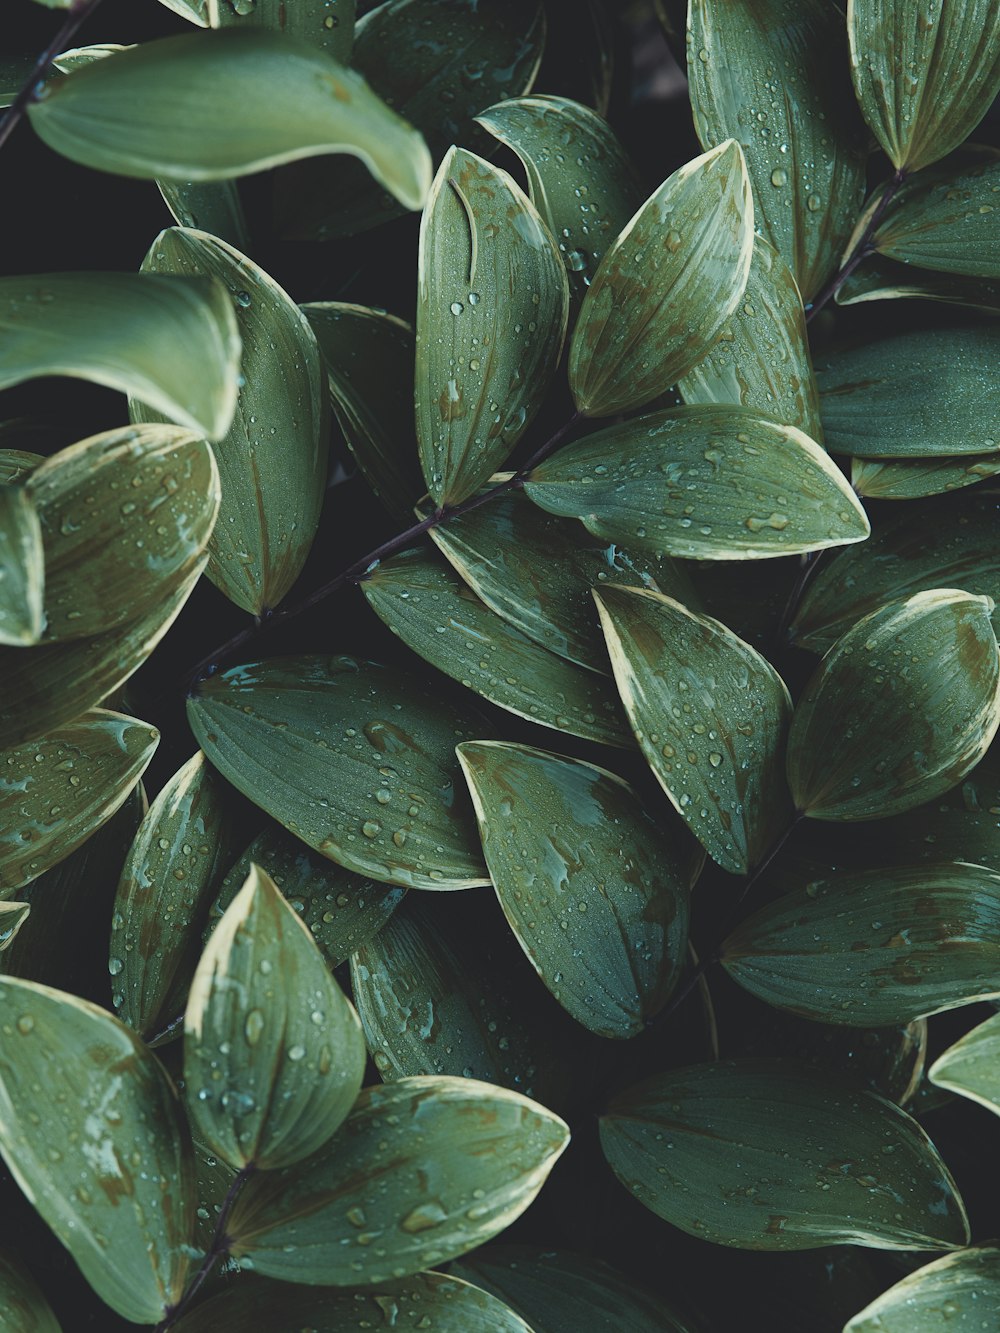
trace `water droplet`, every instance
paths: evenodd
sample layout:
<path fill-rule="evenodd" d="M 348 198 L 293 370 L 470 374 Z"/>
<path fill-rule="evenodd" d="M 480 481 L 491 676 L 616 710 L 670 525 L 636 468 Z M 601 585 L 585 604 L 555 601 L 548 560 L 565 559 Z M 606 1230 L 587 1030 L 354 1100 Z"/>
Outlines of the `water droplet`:
<path fill-rule="evenodd" d="M 774 187 L 783 187 L 787 182 L 787 174 L 785 170 L 778 168 L 771 172 L 771 182 Z"/>

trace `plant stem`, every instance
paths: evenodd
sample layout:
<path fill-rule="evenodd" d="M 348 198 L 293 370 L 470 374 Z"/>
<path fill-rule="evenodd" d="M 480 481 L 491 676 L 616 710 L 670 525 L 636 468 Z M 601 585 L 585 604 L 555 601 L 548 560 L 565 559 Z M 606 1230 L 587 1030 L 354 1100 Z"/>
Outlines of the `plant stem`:
<path fill-rule="evenodd" d="M 907 173 L 901 169 L 897 169 L 886 185 L 883 194 L 856 243 L 840 268 L 828 284 L 808 307 L 805 318 L 808 324 L 839 291 L 846 281 L 866 257 L 874 251 L 870 242 L 889 205 L 905 181 Z"/>
<path fill-rule="evenodd" d="M 62 25 L 37 59 L 28 78 L 22 86 L 0 123 L 0 149 L 5 144 L 33 101 L 37 99 L 40 81 L 44 78 L 55 57 L 68 48 L 77 30 L 96 10 L 102 0 L 74 0 Z"/>
<path fill-rule="evenodd" d="M 528 460 L 519 470 L 500 483 L 453 506 L 444 506 L 364 555 L 300 601 L 284 609 L 264 613 L 254 623 L 215 649 L 186 674 L 184 682 L 189 693 L 199 680 L 216 673 L 225 659 L 262 634 L 297 617 L 333 594 L 346 584 L 361 581 L 385 559 L 401 550 L 436 526 L 475 509 L 504 493 L 521 487 L 530 472 L 562 443 L 578 422 L 581 414 L 575 412 Z"/>
<path fill-rule="evenodd" d="M 236 1172 L 221 1207 L 211 1241 L 201 1265 L 177 1305 L 167 1310 L 163 1320 L 154 1328 L 153 1333 L 165 1333 L 185 1313 L 217 1262 L 227 1254 L 232 1240 L 226 1233 L 229 1216 L 246 1182 L 256 1169 L 254 1163 L 248 1163 Z"/>

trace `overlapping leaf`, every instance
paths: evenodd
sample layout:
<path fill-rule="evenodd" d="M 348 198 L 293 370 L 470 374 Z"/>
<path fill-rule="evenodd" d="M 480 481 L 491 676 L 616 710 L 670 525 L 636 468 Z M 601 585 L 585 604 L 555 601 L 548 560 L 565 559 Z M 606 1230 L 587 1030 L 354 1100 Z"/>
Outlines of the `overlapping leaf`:
<path fill-rule="evenodd" d="M 835 296 L 837 303 L 845 306 L 886 299 L 917 298 L 980 309 L 994 314 L 1000 311 L 1000 280 L 984 279 L 920 269 L 885 258 L 877 257 L 861 264 L 845 281 Z"/>
<path fill-rule="evenodd" d="M 568 315 L 568 282 L 554 240 L 532 204 L 509 175 L 467 150 L 452 148 L 441 165 L 424 212 L 420 236 L 416 325 L 415 416 L 421 464 L 430 493 L 440 506 L 464 500 L 503 463 L 542 405 L 561 353 Z"/>
<path fill-rule="evenodd" d="M 863 510 L 838 469 L 816 443 L 801 432 L 741 407 L 701 405 L 670 409 L 611 426 L 564 448 L 533 469 L 525 483 L 525 493 L 540 507 L 556 515 L 579 518 L 593 535 L 637 549 L 697 559 L 726 560 L 774 557 L 865 540 L 871 530 Z"/>
<path fill-rule="evenodd" d="M 742 298 L 749 272 L 753 246 L 754 211 L 743 153 L 732 139 L 681 167 L 645 202 L 603 256 L 583 302 L 569 350 L 569 382 L 578 411 L 589 416 L 608 416 L 645 404 L 667 390 L 709 352 Z"/>
<path fill-rule="evenodd" d="M 349 869 L 383 882 L 428 889 L 458 889 L 487 882 L 470 802 L 464 800 L 454 747 L 459 741 L 489 734 L 490 726 L 472 709 L 450 703 L 443 709 L 439 691 L 432 692 L 397 671 L 348 658 L 297 657 L 239 666 L 201 683 L 188 705 L 189 722 L 208 758 L 234 786 L 310 846 Z"/>
<path fill-rule="evenodd" d="M 1000 1014 L 974 1028 L 945 1051 L 928 1071 L 932 1083 L 981 1104 L 996 1114 L 1000 1114 Z"/>
<path fill-rule="evenodd" d="M 0 644 L 20 646 L 37 643 L 43 628 L 44 556 L 41 528 L 36 507 L 24 487 L 1 485 L 0 490 Z"/>
<path fill-rule="evenodd" d="M 232 181 L 187 182 L 160 180 L 157 185 L 166 204 L 176 222 L 183 227 L 202 230 L 245 252 L 250 248 L 249 230 L 237 183 Z"/>
<path fill-rule="evenodd" d="M 870 241 L 878 253 L 900 262 L 947 273 L 984 278 L 1000 279 L 1000 155 L 994 152 L 968 153 L 960 160 L 943 163 L 933 172 L 922 172 L 898 191 Z"/>
<path fill-rule="evenodd" d="M 694 877 L 691 850 L 676 828 L 661 831 L 642 807 L 633 790 L 618 777 L 593 765 L 523 746 L 497 742 L 465 742 L 457 750 L 475 804 L 486 861 L 503 910 L 527 957 L 557 1000 L 581 1024 L 603 1037 L 626 1038 L 637 1035 L 667 1001 L 683 966 L 687 944 L 689 888 Z"/>
<path fill-rule="evenodd" d="M 0 952 L 7 950 L 13 942 L 30 914 L 30 903 L 0 900 Z"/>
<path fill-rule="evenodd" d="M 811 677 L 796 707 L 789 735 L 787 769 L 789 784 L 797 808 L 816 819 L 869 820 L 910 809 L 956 785 L 984 755 L 1000 723 L 1000 655 L 990 619 L 992 600 L 953 589 L 935 589 L 894 601 L 860 620 L 834 646 Z"/>
<path fill-rule="evenodd" d="M 60 1326 L 42 1292 L 27 1269 L 10 1251 L 0 1252 L 0 1306 L 8 1323 L 9 1333 L 61 1333 Z"/>
<path fill-rule="evenodd" d="M 22 450 L 10 448 L 0 448 L 0 485 L 7 486 L 28 476 L 43 460 L 42 455 Z M 12 431 L 18 431 L 22 424 L 21 420 L 3 424 L 4 435 L 8 428 Z"/>
<path fill-rule="evenodd" d="M 1000 1250 L 992 1246 L 968 1249 L 942 1258 L 907 1275 L 850 1320 L 843 1333 L 939 1333 L 945 1321 L 951 1333 L 976 1333 L 1000 1321 Z"/>
<path fill-rule="evenodd" d="M 766 660 L 719 621 L 689 611 L 678 602 L 646 589 L 602 588 L 595 593 L 618 687 L 641 749 L 667 796 L 713 859 L 732 874 L 747 874 L 791 820 L 791 808 L 783 773 L 785 744 L 792 704 L 785 684 Z"/>
<path fill-rule="evenodd" d="M 675 1226 L 701 1239 L 752 1250 L 786 1251 L 838 1244 L 856 1244 L 889 1249 L 948 1249 L 965 1244 L 970 1236 L 964 1207 L 945 1164 L 919 1124 L 891 1102 L 837 1078 L 787 1062 L 746 1060 L 720 1062 L 671 1071 L 619 1095 L 601 1122 L 601 1143 L 615 1174 L 646 1207 Z"/>
<path fill-rule="evenodd" d="M 318 48 L 345 65 L 349 63 L 353 45 L 356 5 L 355 0 L 295 0 L 290 6 L 287 0 L 254 0 L 250 5 L 244 0 L 214 0 L 218 16 L 213 16 L 211 26 L 217 28 L 262 28 L 289 36 Z"/>
<path fill-rule="evenodd" d="M 911 500 L 950 492 L 982 482 L 1000 473 L 1000 451 L 955 458 L 905 459 L 867 459 L 855 456 L 851 461 L 851 481 L 855 490 L 862 496 L 874 499 Z"/>

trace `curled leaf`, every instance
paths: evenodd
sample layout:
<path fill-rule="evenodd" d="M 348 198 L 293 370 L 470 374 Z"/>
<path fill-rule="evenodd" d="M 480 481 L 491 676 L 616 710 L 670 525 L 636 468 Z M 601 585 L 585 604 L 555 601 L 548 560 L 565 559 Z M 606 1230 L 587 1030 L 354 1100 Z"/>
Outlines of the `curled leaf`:
<path fill-rule="evenodd" d="M 889 1288 L 845 1325 L 844 1333 L 939 1333 L 943 1318 L 950 1326 L 950 1333 L 972 1333 L 1000 1321 L 1000 1250 L 993 1246 L 966 1249 L 944 1257 L 911 1273 Z"/>

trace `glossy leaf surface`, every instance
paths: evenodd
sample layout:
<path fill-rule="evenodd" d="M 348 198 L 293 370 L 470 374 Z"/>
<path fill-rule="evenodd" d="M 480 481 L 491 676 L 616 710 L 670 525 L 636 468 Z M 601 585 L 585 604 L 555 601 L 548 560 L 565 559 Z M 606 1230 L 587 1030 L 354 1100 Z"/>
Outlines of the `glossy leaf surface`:
<path fill-rule="evenodd" d="M 362 586 L 370 605 L 396 635 L 428 662 L 497 705 L 538 724 L 611 745 L 626 746 L 630 744 L 617 696 L 609 681 L 574 664 L 538 645 L 487 607 L 439 554 L 420 549 L 409 551 L 383 562 Z"/>
<path fill-rule="evenodd" d="M 1000 160 L 992 153 L 942 164 L 933 172 L 923 173 L 902 186 L 871 240 L 878 253 L 900 262 L 947 273 L 986 278 L 1000 278 Z"/>
<path fill-rule="evenodd" d="M 212 276 L 225 285 L 231 296 L 243 345 L 242 370 L 245 379 L 231 427 L 214 448 L 220 474 L 222 497 L 218 523 L 210 543 L 209 576 L 234 603 L 255 615 L 276 606 L 288 592 L 304 564 L 316 532 L 325 489 L 328 445 L 328 403 L 320 352 L 308 323 L 290 297 L 252 260 L 206 233 L 171 227 L 155 240 L 142 264 L 147 271 Z M 144 403 L 133 402 L 133 415 L 145 420 L 150 415 Z"/>
<path fill-rule="evenodd" d="M 661 832 L 630 787 L 614 775 L 596 766 L 520 745 L 497 742 L 465 742 L 457 750 L 475 805 L 486 862 L 503 910 L 527 957 L 557 1000 L 581 1024 L 604 1038 L 627 1038 L 637 1035 L 668 1000 L 684 963 L 687 941 L 689 887 L 693 878 L 691 852 L 675 826 Z"/>
<path fill-rule="evenodd" d="M 702 1239 L 750 1250 L 800 1250 L 835 1244 L 857 1244 L 886 1249 L 946 1249 L 966 1244 L 969 1234 L 964 1208 L 945 1164 L 919 1124 L 889 1101 L 830 1076 L 785 1061 L 723 1061 L 669 1072 L 620 1094 L 601 1121 L 601 1143 L 615 1174 L 646 1207 L 675 1226 Z"/>
<path fill-rule="evenodd" d="M 688 76 L 696 133 L 706 149 L 731 136 L 741 143 L 753 187 L 758 226 L 794 273 L 805 300 L 811 299 L 836 267 L 861 205 L 865 182 L 864 136 L 846 74 L 842 14 L 823 0 L 767 0 L 763 3 L 731 5 L 724 0 L 692 0 L 688 14 Z"/>
<path fill-rule="evenodd" d="M 26 902 L 19 902 L 4 900 L 0 900 L 0 952 L 4 951 L 12 944 L 18 933 L 30 914 L 30 904 Z"/>
<path fill-rule="evenodd" d="M 742 298 L 749 272 L 753 246 L 754 210 L 743 154 L 733 139 L 681 167 L 644 203 L 604 255 L 588 289 L 570 345 L 568 373 L 576 408 L 586 416 L 609 416 L 645 404 L 667 390 L 709 352 Z"/>
<path fill-rule="evenodd" d="M 438 504 L 456 504 L 469 496 L 503 463 L 542 405 L 561 353 L 568 313 L 568 280 L 554 241 L 534 207 L 510 176 L 474 154 L 454 147 L 443 161 L 425 207 L 420 235 L 416 324 L 415 417 L 421 464 L 429 492 Z"/>
<path fill-rule="evenodd" d="M 908 0 L 849 0 L 847 10 L 852 75 L 856 93 L 866 121 L 894 166 L 912 172 L 936 162 L 963 142 L 984 116 L 1000 89 L 1000 13 L 991 0 L 964 0 L 960 3 L 928 5 L 916 12 Z"/>
<path fill-rule="evenodd" d="M 241 346 L 231 305 L 220 283 L 143 274 L 95 272 L 0 278 L 0 389 L 40 376 L 59 375 L 85 379 L 140 398 L 176 422 L 213 440 L 222 437 L 229 427 L 236 405 Z"/>
<path fill-rule="evenodd" d="M 44 456 L 23 450 L 10 448 L 0 448 L 0 485 L 7 486 L 28 476 L 43 460 Z M 3 424 L 4 435 L 8 430 L 13 434 L 18 431 L 23 423 L 19 420 Z"/>
<path fill-rule="evenodd" d="M 364 1090 L 343 1127 L 319 1154 L 299 1166 L 256 1177 L 244 1190 L 231 1216 L 234 1256 L 248 1256 L 256 1273 L 295 1281 L 335 1286 L 379 1283 L 450 1259 L 489 1240 L 522 1213 L 538 1192 L 570 1136 L 564 1122 L 522 1095 L 471 1080 L 438 1077 L 405 1080 Z"/>
<path fill-rule="evenodd" d="M 6 893 L 24 885 L 72 853 L 117 810 L 148 765 L 159 740 L 159 732 L 145 723 L 112 711 L 94 710 L 26 745 L 6 749 L 0 776 L 0 891 Z"/>
<path fill-rule="evenodd" d="M 1000 1115 L 1000 1014 L 978 1025 L 947 1049 L 935 1062 L 928 1073 L 932 1083 L 974 1101 Z"/>
<path fill-rule="evenodd" d="M 228 179 L 297 159 L 335 151 L 359 157 L 376 178 L 407 208 L 420 208 L 430 183 L 431 162 L 423 137 L 379 100 L 359 75 L 337 64 L 321 51 L 276 33 L 249 30 L 183 35 L 146 43 L 85 67 L 49 88 L 48 96 L 28 108 L 32 125 L 49 147 L 86 166 L 128 176 L 188 181 Z"/>
<path fill-rule="evenodd" d="M 851 479 L 853 487 L 860 495 L 874 499 L 911 500 L 955 491 L 991 478 L 1000 473 L 1000 451 L 956 458 L 904 459 L 866 459 L 855 456 L 851 461 Z"/>
<path fill-rule="evenodd" d="M 308 930 L 268 876 L 254 865 L 244 886 L 214 930 L 194 976 L 184 1022 L 184 1071 L 193 1121 L 202 1139 L 232 1166 L 254 1164 L 268 1170 L 290 1166 L 320 1149 L 346 1117 L 361 1087 L 365 1064 L 364 1041 L 358 1016 L 336 982 Z"/>
<path fill-rule="evenodd" d="M 345 66 L 349 63 L 353 44 L 356 5 L 355 0 L 295 0 L 290 6 L 287 0 L 254 0 L 252 7 L 243 0 L 212 0 L 217 9 L 217 16 L 213 17 L 212 26 L 218 28 L 262 28 L 287 35 L 322 50 Z"/>
<path fill-rule="evenodd" d="M 864 540 L 870 530 L 866 516 L 840 472 L 816 443 L 800 432 L 738 406 L 700 406 L 669 409 L 607 428 L 563 448 L 530 472 L 524 491 L 540 508 L 565 517 L 578 517 L 595 537 L 624 544 L 629 550 L 648 550 L 695 559 L 728 560 L 774 557 Z"/>
<path fill-rule="evenodd" d="M 1000 723 L 1000 656 L 990 618 L 991 600 L 952 589 L 936 589 L 891 602 L 859 621 L 836 643 L 809 680 L 794 712 L 788 743 L 787 777 L 797 808 L 814 818 L 836 820 L 873 819 L 907 810 L 955 786 L 984 755 Z"/>
<path fill-rule="evenodd" d="M 691 612 L 679 603 L 650 590 L 601 588 L 595 594 L 618 687 L 641 749 L 671 802 L 713 859 L 732 874 L 747 874 L 791 820 L 791 810 L 783 771 L 785 746 L 792 704 L 785 684 L 765 659 L 718 620 Z"/>
<path fill-rule="evenodd" d="M 843 1333 L 938 1333 L 946 1321 L 950 1333 L 977 1333 L 1000 1321 L 1000 1251 L 993 1247 L 966 1249 L 938 1260 L 907 1275 L 850 1320 Z"/>
<path fill-rule="evenodd" d="M 0 644 L 22 646 L 37 643 L 43 627 L 44 555 L 41 529 L 36 509 L 24 487 L 1 485 L 0 490 Z"/>
<path fill-rule="evenodd" d="M 188 1268 L 194 1217 L 193 1171 L 189 1143 L 173 1087 L 156 1060 L 130 1031 L 97 1006 L 57 990 L 4 976 L 0 981 L 0 1150 L 20 1188 L 67 1249 L 96 1293 L 122 1317 L 136 1323 L 154 1323 L 180 1298 Z"/>
<path fill-rule="evenodd" d="M 187 228 L 200 229 L 245 252 L 250 248 L 249 230 L 237 183 L 232 181 L 188 182 L 160 180 L 157 184 L 164 201 L 177 224 Z"/>
<path fill-rule="evenodd" d="M 738 984 L 768 1003 L 822 1023 L 877 1027 L 908 1022 L 912 1019 L 1000 994 L 1000 948 L 996 942 L 1000 925 L 1000 876 L 977 866 L 943 864 L 844 873 L 816 881 L 765 906 L 741 924 L 723 945 L 722 962 Z"/>
<path fill-rule="evenodd" d="M 348 869 L 383 882 L 428 889 L 462 888 L 487 882 L 470 803 L 464 798 L 454 747 L 459 741 L 489 734 L 490 727 L 470 709 L 452 704 L 442 710 L 440 697 L 397 671 L 348 658 L 298 657 L 236 667 L 201 684 L 188 703 L 188 719 L 208 758 L 234 786 L 311 847 Z"/>

